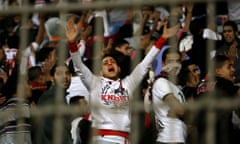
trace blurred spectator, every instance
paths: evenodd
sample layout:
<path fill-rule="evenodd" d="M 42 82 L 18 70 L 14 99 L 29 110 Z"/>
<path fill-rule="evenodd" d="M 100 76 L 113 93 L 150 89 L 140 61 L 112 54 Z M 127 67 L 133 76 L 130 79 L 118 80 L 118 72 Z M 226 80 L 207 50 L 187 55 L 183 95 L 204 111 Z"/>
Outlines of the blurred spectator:
<path fill-rule="evenodd" d="M 197 88 L 201 81 L 200 76 L 201 71 L 199 67 L 193 62 L 190 60 L 186 60 L 182 62 L 182 66 L 180 71 L 178 75 L 178 82 L 179 84 L 182 88 L 182 90 L 185 96 L 186 100 L 193 101 L 197 96 Z"/>
<path fill-rule="evenodd" d="M 118 60 L 117 60 L 119 63 L 120 69 L 121 67 L 121 72 L 120 77 L 123 78 L 128 75 L 130 74 L 131 64 L 131 58 L 130 56 L 131 52 L 128 41 L 127 41 L 123 39 L 119 39 L 117 40 L 113 43 L 112 48 L 111 48 L 109 53 L 115 54 Z"/>
<path fill-rule="evenodd" d="M 215 90 L 213 90 L 217 93 L 213 96 L 219 101 L 222 100 L 232 100 L 235 98 L 239 97 L 239 87 L 234 85 L 234 66 L 232 60 L 225 56 L 217 56 L 213 59 L 216 64 L 215 73 L 216 79 Z M 239 136 L 240 132 L 240 131 L 239 127 L 235 127 L 232 121 L 233 113 L 233 112 L 237 112 L 235 113 L 239 118 L 239 106 L 234 107 L 218 109 L 216 109 L 216 122 L 215 137 L 216 143 L 221 144 L 227 144 L 225 143 L 234 144 L 240 140 Z"/>
<path fill-rule="evenodd" d="M 81 116 L 77 116 L 79 117 L 75 117 L 71 124 L 72 126 L 71 131 L 73 142 L 73 144 L 85 144 L 85 143 L 87 144 L 87 140 L 88 142 L 90 139 L 90 131 L 91 127 L 89 127 L 88 131 L 84 131 L 84 129 L 81 129 L 80 124 L 81 121 L 83 121 L 83 117 Z M 71 97 L 69 103 L 70 105 L 75 106 L 79 106 L 79 108 L 83 111 L 84 111 L 83 108 L 87 109 L 88 107 L 88 102 L 86 100 L 85 96 L 80 96 L 76 95 L 76 96 Z M 84 136 L 82 135 L 84 132 Z"/>
<path fill-rule="evenodd" d="M 32 98 L 31 96 L 30 101 L 33 106 L 37 104 L 38 102 L 38 100 L 43 93 L 48 89 L 47 84 L 45 80 L 45 78 L 43 74 L 42 70 L 40 66 L 35 66 L 28 69 L 28 76 L 31 89 L 32 93 Z"/>
<path fill-rule="evenodd" d="M 186 100 L 181 90 L 177 85 L 177 81 L 174 81 L 174 77 L 178 75 L 181 65 L 181 54 L 173 49 L 168 49 L 163 53 L 162 62 L 163 70 L 158 78 L 156 78 L 151 89 L 152 95 L 153 108 L 155 116 L 156 127 L 158 134 L 157 133 L 156 143 L 185 143 L 186 139 L 187 131 L 185 121 L 184 123 L 183 118 L 186 114 L 184 107 Z"/>
<path fill-rule="evenodd" d="M 31 135 L 31 122 L 29 121 L 30 117 L 30 107 L 28 101 L 25 100 L 30 97 L 31 97 L 31 93 L 30 88 L 27 82 L 24 78 L 22 82 L 18 82 L 18 67 L 15 67 L 12 74 L 8 79 L 2 90 L 2 96 L 5 96 L 6 98 L 4 103 L 1 103 L 0 120 L 0 132 L 1 130 L 0 139 L 0 143 L 4 144 L 11 143 L 21 143 L 32 144 Z M 16 139 L 19 134 L 21 135 L 21 140 L 17 139 Z M 23 91 L 23 97 L 20 97 L 20 89 L 22 94 Z M 21 112 L 21 114 L 18 113 Z"/>
<path fill-rule="evenodd" d="M 236 83 L 240 82 L 240 57 L 239 59 L 240 53 L 240 40 L 238 37 L 238 28 L 237 24 L 233 21 L 228 21 L 223 24 L 223 40 L 221 44 L 216 50 L 216 55 L 226 55 L 234 62 L 235 74 L 236 78 L 235 81 Z"/>
<path fill-rule="evenodd" d="M 3 40 L 2 44 L 8 45 L 6 47 L 13 49 L 13 48 L 18 49 L 19 47 L 19 45 L 20 39 L 18 35 L 14 29 L 16 25 L 14 21 L 14 17 L 8 16 L 10 17 L 6 17 L 4 22 L 5 26 L 5 33 L 1 36 L 2 42 Z"/>
<path fill-rule="evenodd" d="M 42 71 L 45 77 L 46 82 L 49 82 L 50 85 L 52 78 L 51 74 L 50 76 L 50 71 L 53 66 L 56 62 L 57 58 L 56 49 L 54 48 L 45 47 L 41 49 L 37 54 L 38 58 L 37 56 L 37 62 L 42 69 Z"/>
<path fill-rule="evenodd" d="M 66 93 L 67 88 L 70 86 L 71 76 L 68 66 L 62 63 L 56 63 L 51 69 L 51 75 L 53 78 L 53 85 L 39 98 L 38 105 L 39 107 L 44 106 L 51 104 L 55 104 L 56 100 L 59 95 L 57 95 L 57 90 L 59 90 L 64 93 L 60 96 L 64 96 L 62 98 L 58 98 L 62 100 L 64 106 L 68 106 L 65 99 Z M 45 144 L 49 144 L 53 143 L 54 139 L 54 122 L 55 118 L 54 114 L 48 114 L 43 117 L 42 118 L 38 128 L 40 128 L 36 130 L 41 132 L 40 133 L 36 133 L 38 136 L 36 141 L 40 144 L 44 143 Z M 72 143 L 70 132 L 71 128 L 71 122 L 70 117 L 66 115 L 62 115 L 63 121 L 62 125 L 63 127 L 62 131 L 61 142 L 64 144 L 68 144 Z"/>
<path fill-rule="evenodd" d="M 201 71 L 201 79 L 206 76 L 207 70 L 207 61 L 210 56 L 210 55 L 207 50 L 207 40 L 203 38 L 203 31 L 206 27 L 207 29 L 206 17 L 201 17 L 193 20 L 190 25 L 190 31 L 193 36 L 193 40 L 192 45 L 190 50 L 186 53 L 192 61 L 200 67 Z"/>
<path fill-rule="evenodd" d="M 197 92 L 197 89 L 201 81 L 200 79 L 200 75 L 201 71 L 197 65 L 190 60 L 186 60 L 182 62 L 182 64 L 181 69 L 177 77 L 178 82 L 185 97 L 187 104 L 195 102 L 199 99 L 199 96 Z M 198 142 L 197 138 L 198 138 L 197 124 L 195 119 L 196 112 L 194 111 L 188 110 L 188 112 L 187 116 L 184 117 L 184 120 L 187 125 L 187 143 L 194 144 Z"/>

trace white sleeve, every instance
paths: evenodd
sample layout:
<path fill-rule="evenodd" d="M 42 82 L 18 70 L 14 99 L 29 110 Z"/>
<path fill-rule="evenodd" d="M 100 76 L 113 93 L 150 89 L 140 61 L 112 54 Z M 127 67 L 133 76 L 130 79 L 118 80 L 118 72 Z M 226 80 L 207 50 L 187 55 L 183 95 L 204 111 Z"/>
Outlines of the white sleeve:
<path fill-rule="evenodd" d="M 156 80 L 153 85 L 152 91 L 152 95 L 156 96 L 161 99 L 162 99 L 167 95 L 171 93 L 173 93 L 168 80 L 163 78 L 160 78 Z"/>
<path fill-rule="evenodd" d="M 74 52 L 76 53 L 69 53 L 71 54 L 71 58 L 72 58 L 75 71 L 78 72 L 82 73 L 81 78 L 83 81 L 87 89 L 90 90 L 91 86 L 94 76 L 93 74 L 83 62 L 82 62 L 80 53 L 78 52 Z"/>
<path fill-rule="evenodd" d="M 135 89 L 140 83 L 151 66 L 151 64 L 154 59 L 159 52 L 161 50 L 157 49 L 154 45 L 144 58 L 136 67 L 129 76 L 124 79 L 125 82 L 125 80 L 127 81 L 126 84 L 129 89 L 131 94 L 132 94 Z"/>

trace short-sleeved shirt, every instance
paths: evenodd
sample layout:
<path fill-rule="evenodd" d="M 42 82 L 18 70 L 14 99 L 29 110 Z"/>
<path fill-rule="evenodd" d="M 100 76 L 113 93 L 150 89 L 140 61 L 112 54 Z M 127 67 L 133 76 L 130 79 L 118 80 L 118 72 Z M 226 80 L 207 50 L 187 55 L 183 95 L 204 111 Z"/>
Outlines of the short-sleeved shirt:
<path fill-rule="evenodd" d="M 154 83 L 152 91 L 153 101 L 153 108 L 155 113 L 156 125 L 158 132 L 157 142 L 162 142 L 167 143 L 178 142 L 183 143 L 185 142 L 186 132 L 186 126 L 184 122 L 181 119 L 177 118 L 171 118 L 167 116 L 170 109 L 170 107 L 163 101 L 164 97 L 168 95 L 168 94 L 172 94 L 178 99 L 180 103 L 184 103 L 185 102 L 185 98 L 181 90 L 174 84 L 168 80 L 164 78 L 158 78 Z"/>

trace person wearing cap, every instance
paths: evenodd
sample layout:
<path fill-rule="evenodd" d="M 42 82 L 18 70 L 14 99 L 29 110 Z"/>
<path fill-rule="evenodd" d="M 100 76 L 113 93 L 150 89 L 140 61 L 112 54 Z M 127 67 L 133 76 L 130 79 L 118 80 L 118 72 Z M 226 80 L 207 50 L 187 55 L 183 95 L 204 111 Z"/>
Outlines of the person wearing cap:
<path fill-rule="evenodd" d="M 121 72 L 121 69 L 117 60 L 116 56 L 110 53 L 103 56 L 101 63 L 101 76 L 97 76 L 92 73 L 83 63 L 80 56 L 79 56 L 76 38 L 78 35 L 77 29 L 76 29 L 72 20 L 69 20 L 66 30 L 66 34 L 68 41 L 70 53 L 74 64 L 76 68 L 82 72 L 82 78 L 84 82 L 90 93 L 91 115 L 93 119 L 93 141 L 98 144 L 115 143 L 124 144 L 129 143 L 130 123 L 131 121 L 129 107 L 131 98 L 132 100 L 133 93 L 142 80 L 144 76 L 148 71 L 154 58 L 158 53 L 168 38 L 174 36 L 178 30 L 179 26 L 177 25 L 169 29 L 165 27 L 163 35 L 159 38 L 155 45 L 148 53 L 145 57 L 136 67 L 131 73 L 131 74 L 122 79 L 118 78 Z"/>

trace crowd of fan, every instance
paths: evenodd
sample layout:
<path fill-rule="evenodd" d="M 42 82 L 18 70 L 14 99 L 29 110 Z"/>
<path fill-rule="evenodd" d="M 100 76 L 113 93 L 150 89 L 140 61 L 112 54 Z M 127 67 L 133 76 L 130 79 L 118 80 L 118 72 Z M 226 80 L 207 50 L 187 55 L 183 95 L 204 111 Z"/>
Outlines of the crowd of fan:
<path fill-rule="evenodd" d="M 149 73 L 143 81 L 140 88 L 142 92 L 141 100 L 145 102 L 145 106 L 146 114 L 141 115 L 141 120 L 145 120 L 142 124 L 143 129 L 139 143 L 155 143 L 156 141 L 154 126 L 151 125 L 149 116 L 151 101 L 154 94 L 149 94 L 149 90 L 151 90 L 157 77 L 170 69 L 179 68 L 179 75 L 177 76 L 181 81 L 175 84 L 183 87 L 182 91 L 185 96 L 186 101 L 198 101 L 200 95 L 215 88 L 207 85 L 214 82 L 208 80 L 213 76 L 220 77 L 225 74 L 215 75 L 208 70 L 209 61 L 213 60 L 217 63 L 222 60 L 216 56 L 225 56 L 227 60 L 233 62 L 231 67 L 234 78 L 231 83 L 235 87 L 217 87 L 220 89 L 231 89 L 231 96 L 237 95 L 238 85 L 240 81 L 240 47 L 239 32 L 238 28 L 240 24 L 240 2 L 233 2 L 222 1 L 216 3 L 216 8 L 214 20 L 208 20 L 208 15 L 214 12 L 207 8 L 207 3 L 197 3 L 183 2 L 171 7 L 168 4 L 156 6 L 144 5 L 139 9 L 132 6 L 123 9 L 111 8 L 107 8 L 100 10 L 93 10 L 69 11 L 66 15 L 65 19 L 60 19 L 60 13 L 32 13 L 28 18 L 26 25 L 22 25 L 21 15 L 16 14 L 14 15 L 0 15 L 0 118 L 0 143 L 5 143 L 14 141 L 15 136 L 5 137 L 9 134 L 14 134 L 19 126 L 15 125 L 19 119 L 24 118 L 21 122 L 26 125 L 22 130 L 25 134 L 23 139 L 27 143 L 52 143 L 53 136 L 49 138 L 38 136 L 45 132 L 35 130 L 45 126 L 49 127 L 47 136 L 53 135 L 54 131 L 52 128 L 54 124 L 54 117 L 48 116 L 43 123 L 34 118 L 32 120 L 30 114 L 27 109 L 53 103 L 55 97 L 48 99 L 48 95 L 55 95 L 56 90 L 51 87 L 54 85 L 58 85 L 64 89 L 64 96 L 63 103 L 67 105 L 82 105 L 88 108 L 90 93 L 80 78 L 81 72 L 76 69 L 69 53 L 68 42 L 66 36 L 66 30 L 69 20 L 73 20 L 79 32 L 77 39 L 80 54 L 82 60 L 87 66 L 93 72 L 101 61 L 102 56 L 109 53 L 114 54 L 117 58 L 118 64 L 121 68 L 121 73 L 120 78 L 126 77 L 139 62 L 149 51 L 163 33 L 166 22 L 168 27 L 179 25 L 180 27 L 175 37 L 170 38 L 157 56 L 149 69 Z M 62 138 L 63 143 L 83 143 L 87 141 L 89 126 L 91 122 L 91 111 L 73 118 L 66 116 L 64 119 L 64 134 Z M 21 117 L 12 112 L 8 115 L 14 119 L 8 118 L 3 112 L 14 107 L 18 100 L 19 89 L 24 90 L 24 101 L 22 106 L 26 112 Z M 164 54 L 169 48 L 180 53 L 180 60 L 183 66 L 173 65 L 165 66 L 167 54 Z M 196 66 L 195 71 L 198 75 L 193 86 L 186 85 L 190 79 L 187 74 L 186 67 L 187 60 Z M 229 136 L 231 139 L 239 141 L 235 135 L 240 134 L 240 121 L 239 108 L 230 111 L 234 116 L 234 125 L 239 130 L 230 131 L 236 133 Z M 9 9 L 16 7 L 21 7 L 21 1 L 15 0 L 0 0 L 0 10 Z M 28 2 L 35 7 L 41 7 L 45 5 L 57 5 L 59 0 L 32 0 Z M 27 30 L 27 48 L 20 48 L 21 36 L 21 29 Z M 202 135 L 197 138 L 193 129 L 187 129 L 193 134 L 186 138 L 187 143 L 197 143 L 196 139 L 200 139 Z M 65 77 L 69 76 L 69 80 L 65 80 L 62 75 L 58 75 L 58 69 L 65 66 L 68 68 L 64 69 Z M 18 84 L 18 75 L 19 73 L 27 76 L 26 82 Z M 83 4 L 90 3 L 94 0 L 72 0 L 71 3 Z M 208 48 L 208 41 L 214 42 L 214 48 Z M 122 0 L 108 0 L 112 2 L 120 3 Z M 73 134 L 68 137 L 65 130 Z M 72 123 L 72 130 L 69 129 Z M 82 127 L 82 131 L 77 131 Z M 220 139 L 224 143 L 225 139 Z M 60 63 L 64 61 L 65 65 Z M 9 129 L 13 127 L 16 129 Z"/>

